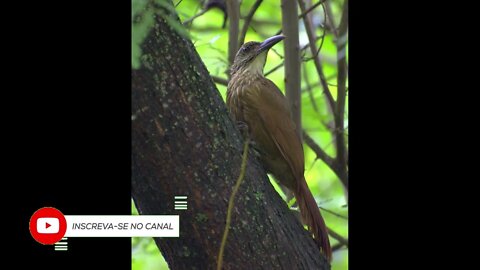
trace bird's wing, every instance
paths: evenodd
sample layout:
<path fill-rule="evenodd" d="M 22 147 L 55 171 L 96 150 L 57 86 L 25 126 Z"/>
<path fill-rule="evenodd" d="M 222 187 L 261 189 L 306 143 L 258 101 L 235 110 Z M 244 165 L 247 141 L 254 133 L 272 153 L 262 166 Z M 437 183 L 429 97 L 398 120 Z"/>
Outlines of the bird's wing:
<path fill-rule="evenodd" d="M 257 116 L 260 121 L 256 128 L 263 128 L 262 132 L 266 133 L 289 165 L 295 177 L 303 177 L 304 169 L 304 158 L 303 147 L 299 137 L 296 132 L 296 127 L 292 119 L 289 106 L 285 97 L 274 83 L 267 79 L 257 80 L 252 86 L 252 91 L 247 91 L 248 100 L 245 105 L 250 104 L 254 104 Z"/>

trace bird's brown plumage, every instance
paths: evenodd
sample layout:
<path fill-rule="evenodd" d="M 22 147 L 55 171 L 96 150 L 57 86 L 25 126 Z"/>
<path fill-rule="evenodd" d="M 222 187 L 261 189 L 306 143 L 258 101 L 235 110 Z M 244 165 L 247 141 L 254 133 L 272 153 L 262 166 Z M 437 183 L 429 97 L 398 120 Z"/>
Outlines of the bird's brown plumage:
<path fill-rule="evenodd" d="M 270 173 L 281 183 L 293 192 L 297 200 L 303 220 L 314 236 L 317 245 L 330 261 L 331 257 L 331 250 L 326 227 L 313 196 L 308 187 L 304 177 L 304 156 L 301 141 L 297 134 L 295 125 L 292 119 L 287 100 L 275 84 L 263 76 L 263 67 L 268 49 L 259 50 L 264 43 L 251 43 L 243 44 L 236 56 L 227 92 L 227 105 L 236 121 L 245 123 L 248 127 L 249 136 L 255 141 L 255 147 L 259 153 L 260 160 L 266 170 Z"/>

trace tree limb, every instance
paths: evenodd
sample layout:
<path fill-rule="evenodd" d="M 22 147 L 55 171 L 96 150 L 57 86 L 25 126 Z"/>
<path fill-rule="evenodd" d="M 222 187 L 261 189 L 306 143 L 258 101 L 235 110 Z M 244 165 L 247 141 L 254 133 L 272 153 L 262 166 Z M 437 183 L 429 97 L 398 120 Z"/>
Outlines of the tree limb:
<path fill-rule="evenodd" d="M 303 60 L 304 61 L 308 61 L 317 57 L 318 57 L 319 54 L 323 46 L 324 40 L 326 33 L 325 27 L 324 29 L 323 27 L 322 36 L 319 38 L 316 34 L 314 30 L 313 35 L 315 41 L 319 40 L 320 38 L 321 42 L 315 54 L 311 57 Z M 314 27 L 311 16 L 310 15 L 312 14 L 307 14 L 308 19 L 310 24 L 311 24 L 311 29 L 314 29 Z M 326 14 L 324 5 L 322 5 L 324 13 L 324 20 L 326 20 Z M 308 46 L 310 43 L 309 41 L 309 43 Z"/>
<path fill-rule="evenodd" d="M 313 58 L 315 66 L 321 82 L 323 90 L 323 92 L 325 95 L 332 112 L 336 111 L 335 109 L 336 105 L 332 95 L 330 91 L 324 74 L 322 65 L 319 56 Z M 312 55 L 316 55 L 317 49 L 315 43 L 314 29 L 313 29 L 308 16 L 304 16 L 303 19 L 305 27 L 309 41 L 310 48 Z M 303 0 L 298 0 L 301 12 L 305 12 L 306 10 Z"/>
<path fill-rule="evenodd" d="M 302 137 L 301 120 L 301 64 L 299 46 L 298 12 L 297 4 L 291 0 L 281 0 L 282 16 L 282 27 L 285 37 L 284 43 L 285 79 L 285 90 L 287 99 L 289 102 L 293 120 L 297 128 L 297 133 L 300 139 Z"/>
<path fill-rule="evenodd" d="M 304 130 L 303 132 L 303 138 L 306 144 L 314 151 L 317 156 L 317 158 L 323 161 L 337 176 L 342 183 L 347 187 L 348 182 L 346 174 L 342 173 L 343 172 L 341 166 L 338 162 L 339 161 L 335 159 L 328 155 Z"/>
<path fill-rule="evenodd" d="M 338 38 L 338 32 L 336 26 L 335 18 L 334 18 L 330 3 L 330 1 L 325 1 L 325 10 L 327 17 L 325 21 L 325 26 L 328 27 L 329 27 L 335 38 Z"/>
<path fill-rule="evenodd" d="M 325 2 L 327 1 L 325 0 L 320 0 L 320 1 L 314 4 L 304 11 L 299 15 L 299 19 L 301 19 L 316 8 L 317 7 L 324 3 Z"/>
<path fill-rule="evenodd" d="M 228 80 L 218 76 L 212 75 L 211 76 L 211 77 L 215 83 L 222 84 L 220 85 L 228 86 Z"/>
<path fill-rule="evenodd" d="M 224 16 L 222 27 L 223 29 L 225 26 L 226 20 L 228 16 L 227 17 L 227 12 L 225 2 L 225 0 L 209 0 L 207 1 L 206 1 L 201 11 L 183 22 L 183 25 L 186 26 L 192 23 L 193 20 L 205 14 L 205 13 L 213 8 L 217 8 L 223 12 Z M 176 5 L 180 4 L 181 0 L 180 2 Z"/>
<path fill-rule="evenodd" d="M 339 242 L 348 247 L 348 240 L 343 237 L 342 236 L 331 229 L 327 227 L 328 232 L 331 237 L 335 239 Z"/>
<path fill-rule="evenodd" d="M 333 215 L 340 218 L 348 220 L 348 217 L 342 215 L 330 210 L 319 206 L 320 209 Z"/>
<path fill-rule="evenodd" d="M 245 18 L 243 26 L 241 32 L 240 31 L 239 43 L 238 43 L 240 46 L 243 45 L 249 26 L 256 11 L 262 2 L 264 0 L 256 0 L 256 1 L 253 5 L 248 14 Z"/>
<path fill-rule="evenodd" d="M 321 86 L 321 82 L 320 81 L 316 81 L 318 82 L 313 83 L 310 85 L 313 89 L 313 87 Z M 326 77 L 327 81 L 337 77 L 337 74 L 333 74 L 329 75 L 327 78 Z M 306 92 L 308 89 L 305 88 L 307 87 L 303 88 L 302 89 L 302 93 Z"/>
<path fill-rule="evenodd" d="M 313 5 L 309 8 L 301 13 L 298 17 L 298 19 L 301 19 L 305 17 L 305 15 L 306 15 L 312 11 L 317 7 L 326 1 L 327 0 L 321 0 Z M 277 31 L 275 35 L 278 35 L 282 33 L 283 29 L 279 29 L 281 30 Z"/>
<path fill-rule="evenodd" d="M 343 246 L 344 248 L 344 244 L 342 243 L 338 243 L 332 246 L 332 252 L 333 252 L 340 250 Z"/>
<path fill-rule="evenodd" d="M 316 143 L 315 142 L 306 132 L 307 131 L 303 131 L 303 137 L 304 141 L 312 150 L 317 155 L 317 159 L 321 160 L 335 172 L 337 167 L 335 163 L 335 159 L 330 156 Z"/>
<path fill-rule="evenodd" d="M 227 0 L 227 12 L 229 19 L 229 30 L 228 53 L 228 59 L 229 67 L 233 62 L 236 54 L 239 48 L 238 42 L 239 28 L 240 13 L 239 0 Z"/>
<path fill-rule="evenodd" d="M 344 131 L 345 103 L 346 101 L 346 81 L 347 75 L 346 56 L 346 52 L 348 21 L 348 0 L 345 0 L 343 8 L 342 16 L 339 28 L 337 43 L 337 65 L 338 69 L 337 80 L 337 110 L 335 114 L 336 137 L 337 147 L 337 155 L 336 160 L 339 164 L 340 172 L 344 181 L 345 186 L 348 190 L 348 174 L 347 170 L 348 166 L 347 153 Z"/>
<path fill-rule="evenodd" d="M 185 26 L 193 22 L 193 20 L 205 14 L 208 10 L 206 9 L 202 9 L 201 11 L 190 18 L 185 20 L 182 24 Z"/>
<path fill-rule="evenodd" d="M 304 70 L 303 75 L 306 86 L 306 91 L 308 92 L 309 98 L 314 110 L 318 115 L 319 112 L 318 107 L 315 100 L 313 96 L 312 88 L 309 82 L 308 76 L 308 72 L 304 69 L 307 68 L 303 64 Z"/>
<path fill-rule="evenodd" d="M 264 76 L 266 77 L 272 73 L 276 71 L 284 65 L 284 61 L 281 62 L 281 63 L 274 67 L 270 70 L 265 73 Z"/>

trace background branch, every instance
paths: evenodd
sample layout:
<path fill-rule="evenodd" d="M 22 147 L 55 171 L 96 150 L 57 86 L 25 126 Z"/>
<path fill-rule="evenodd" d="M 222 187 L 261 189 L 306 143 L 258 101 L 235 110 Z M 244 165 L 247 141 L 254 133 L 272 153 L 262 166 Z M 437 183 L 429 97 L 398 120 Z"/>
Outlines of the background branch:
<path fill-rule="evenodd" d="M 338 243 L 332 246 L 332 252 L 333 252 L 340 250 L 343 246 L 344 248 L 344 244 L 342 243 Z"/>
<path fill-rule="evenodd" d="M 212 75 L 211 76 L 214 82 L 225 86 L 228 86 L 228 80 L 218 76 Z"/>
<path fill-rule="evenodd" d="M 299 15 L 299 19 L 303 18 L 304 16 L 308 14 L 312 11 L 317 7 L 324 3 L 325 1 L 326 3 L 326 0 L 322 0 L 314 4 L 308 8 Z"/>
<path fill-rule="evenodd" d="M 223 21 L 222 28 L 224 28 L 226 23 L 227 15 L 225 0 L 206 0 L 202 9 L 199 13 L 184 21 L 183 25 L 187 26 L 192 24 L 193 20 L 205 14 L 205 13 L 213 8 L 217 8 L 217 9 L 221 10 L 224 15 L 224 19 Z M 178 5 L 182 1 L 179 1 Z"/>
<path fill-rule="evenodd" d="M 342 215 L 330 210 L 319 206 L 320 209 L 333 215 L 340 218 L 348 220 L 348 217 Z"/>
<path fill-rule="evenodd" d="M 336 160 L 339 165 L 340 170 L 339 172 L 344 182 L 346 188 L 348 188 L 347 156 L 347 152 L 344 131 L 345 101 L 346 103 L 346 81 L 347 77 L 346 54 L 347 35 L 348 17 L 348 0 L 345 0 L 342 13 L 342 16 L 339 28 L 337 42 L 337 66 L 338 70 L 337 81 L 337 110 L 335 114 L 336 137 L 337 147 L 337 155 Z"/>
<path fill-rule="evenodd" d="M 335 37 L 336 38 L 338 38 L 338 32 L 336 28 L 336 24 L 337 25 L 334 18 L 331 6 L 331 2 L 329 1 L 325 1 L 325 10 L 327 17 L 325 21 L 325 25 L 327 29 L 328 27 Z"/>
<path fill-rule="evenodd" d="M 336 174 L 339 179 L 344 185 L 346 187 L 348 183 L 347 176 L 342 172 L 345 171 L 341 168 L 341 164 L 337 161 L 339 160 L 333 158 L 326 153 L 304 130 L 303 133 L 303 138 L 306 144 L 314 151 L 317 156 L 317 158 L 321 160 Z"/>
<path fill-rule="evenodd" d="M 256 11 L 262 2 L 264 0 L 256 0 L 247 16 L 245 18 L 244 23 L 242 29 L 240 33 L 239 42 L 239 46 L 243 45 L 247 31 L 248 31 L 249 26 Z"/>
<path fill-rule="evenodd" d="M 281 63 L 274 67 L 270 70 L 265 73 L 264 76 L 266 77 L 272 73 L 276 71 L 284 65 L 284 61 L 281 62 Z"/>
<path fill-rule="evenodd" d="M 323 0 L 316 3 L 311 7 L 307 10 L 302 11 L 302 12 L 299 16 L 298 14 L 298 19 L 300 19 L 304 18 L 306 14 L 310 13 L 312 11 L 317 7 L 322 4 L 322 3 L 326 1 L 327 0 Z M 277 31 L 275 35 L 278 35 L 282 33 L 283 31 L 283 29 L 279 29 L 281 30 Z"/>
<path fill-rule="evenodd" d="M 322 35 L 321 37 L 317 37 L 315 30 L 313 33 L 314 40 L 316 41 L 320 39 L 321 41 L 320 45 L 319 45 L 317 50 L 315 54 L 311 57 L 304 60 L 304 61 L 308 61 L 315 58 L 315 57 L 319 57 L 319 54 L 321 50 L 323 45 L 326 32 L 325 28 L 323 28 Z M 310 28 L 313 29 L 315 29 L 315 25 L 313 23 L 312 14 L 307 14 L 308 20 L 310 24 Z M 325 10 L 324 5 L 322 5 L 324 14 L 324 22 L 326 19 L 326 15 L 327 17 Z"/>
<path fill-rule="evenodd" d="M 303 71 L 303 76 L 306 86 L 306 90 L 308 93 L 310 101 L 314 110 L 318 115 L 319 112 L 318 107 L 317 105 L 311 88 L 312 88 L 309 82 L 308 75 L 305 65 L 303 65 L 304 70 Z M 303 93 L 303 88 L 302 91 Z"/>
<path fill-rule="evenodd" d="M 228 59 L 229 67 L 233 63 L 234 59 L 239 47 L 238 41 L 239 29 L 240 9 L 239 4 L 239 0 L 227 0 L 227 12 L 229 19 L 229 30 L 228 53 Z"/>
<path fill-rule="evenodd" d="M 298 14 L 298 8 L 295 1 L 287 0 L 281 0 L 282 18 L 282 27 L 285 38 L 284 42 L 285 78 L 285 90 L 287 99 L 289 102 L 293 120 L 297 128 L 298 137 L 302 139 L 301 116 L 301 78 L 300 74 L 301 70 L 301 64 L 299 46 Z"/>
<path fill-rule="evenodd" d="M 332 112 L 335 112 L 335 102 L 331 93 L 328 86 L 327 81 L 324 74 L 320 58 L 318 56 L 313 58 L 315 66 L 321 82 L 322 88 Z M 309 44 L 312 55 L 316 54 L 317 50 L 315 42 L 316 41 L 315 37 L 314 30 L 308 16 L 304 16 L 303 19 L 305 27 L 309 41 Z M 301 12 L 305 14 L 306 8 L 303 0 L 298 0 Z"/>
<path fill-rule="evenodd" d="M 208 10 L 206 9 L 202 9 L 201 11 L 190 18 L 186 20 L 182 23 L 185 27 L 186 26 L 191 23 L 193 22 L 193 20 L 205 14 Z"/>
<path fill-rule="evenodd" d="M 337 233 L 330 228 L 327 227 L 329 235 L 333 238 L 347 247 L 348 247 L 348 240 L 340 235 L 340 234 Z"/>

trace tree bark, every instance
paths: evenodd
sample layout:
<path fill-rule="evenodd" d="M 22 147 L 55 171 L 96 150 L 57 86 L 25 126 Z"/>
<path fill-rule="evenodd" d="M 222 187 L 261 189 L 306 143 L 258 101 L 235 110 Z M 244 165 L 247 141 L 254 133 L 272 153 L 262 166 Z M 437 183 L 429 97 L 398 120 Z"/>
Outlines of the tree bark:
<path fill-rule="evenodd" d="M 132 71 L 132 196 L 140 214 L 180 215 L 180 238 L 155 238 L 156 243 L 169 265 L 170 269 L 214 269 L 225 224 L 227 204 L 240 169 L 243 140 L 228 114 L 224 103 L 191 41 L 177 33 L 162 16 L 156 16 L 154 25 L 142 44 L 141 68 Z M 231 227 L 226 246 L 223 269 L 331 269 L 315 245 L 312 239 L 270 184 L 263 169 L 250 152 L 245 178 L 236 197 Z M 188 195 L 188 211 L 174 210 L 174 195 Z"/>

